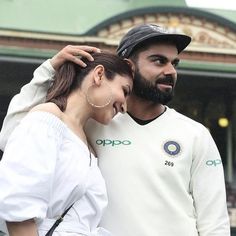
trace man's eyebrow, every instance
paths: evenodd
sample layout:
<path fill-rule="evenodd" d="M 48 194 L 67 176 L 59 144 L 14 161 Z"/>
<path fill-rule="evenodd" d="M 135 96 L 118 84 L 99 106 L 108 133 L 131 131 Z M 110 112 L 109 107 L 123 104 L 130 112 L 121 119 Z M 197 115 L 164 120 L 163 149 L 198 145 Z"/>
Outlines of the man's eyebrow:
<path fill-rule="evenodd" d="M 168 62 L 169 61 L 170 61 L 169 58 L 168 58 L 165 56 L 161 54 L 152 54 L 154 55 L 149 55 L 148 58 L 153 59 L 159 58 Z M 170 62 L 173 62 L 177 63 L 181 60 L 177 57 L 175 58 Z"/>
<path fill-rule="evenodd" d="M 151 54 L 153 55 L 149 55 L 148 58 L 159 58 L 167 60 L 169 59 L 165 56 L 161 54 Z"/>
<path fill-rule="evenodd" d="M 178 58 L 176 58 L 172 60 L 172 63 L 179 63 L 180 61 L 180 59 Z"/>

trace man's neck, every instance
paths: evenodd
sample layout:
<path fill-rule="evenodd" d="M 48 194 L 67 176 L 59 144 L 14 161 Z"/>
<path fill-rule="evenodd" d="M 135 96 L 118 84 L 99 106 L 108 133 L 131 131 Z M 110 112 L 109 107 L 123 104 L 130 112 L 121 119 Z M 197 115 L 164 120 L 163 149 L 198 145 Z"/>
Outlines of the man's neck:
<path fill-rule="evenodd" d="M 161 115 L 165 110 L 165 106 L 161 104 L 154 104 L 153 102 L 147 101 L 143 99 L 137 97 L 133 95 L 131 95 L 128 99 L 128 113 L 132 116 L 141 120 L 150 120 L 155 118 Z"/>

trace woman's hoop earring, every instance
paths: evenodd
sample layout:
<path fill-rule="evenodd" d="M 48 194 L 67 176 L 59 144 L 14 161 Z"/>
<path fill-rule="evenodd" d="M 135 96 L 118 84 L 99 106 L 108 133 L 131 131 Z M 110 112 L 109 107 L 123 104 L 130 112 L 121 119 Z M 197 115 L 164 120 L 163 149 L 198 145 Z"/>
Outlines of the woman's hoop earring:
<path fill-rule="evenodd" d="M 110 94 L 107 100 L 104 104 L 100 105 L 95 103 L 96 102 L 92 102 L 91 95 L 90 97 L 89 93 L 92 93 L 91 89 L 97 85 L 94 84 L 90 86 L 89 87 L 87 90 L 86 97 L 87 101 L 92 107 L 99 108 L 103 108 L 109 105 L 111 102 L 113 98 L 112 90 L 111 90 L 110 86 L 106 84 L 106 86 L 107 86 L 110 93 Z M 102 83 L 105 84 L 105 82 Z"/>

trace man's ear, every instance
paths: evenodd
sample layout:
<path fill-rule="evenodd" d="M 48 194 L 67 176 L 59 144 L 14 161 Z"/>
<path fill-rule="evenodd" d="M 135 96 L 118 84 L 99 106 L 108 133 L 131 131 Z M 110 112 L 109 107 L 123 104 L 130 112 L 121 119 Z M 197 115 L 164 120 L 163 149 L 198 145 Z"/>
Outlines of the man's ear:
<path fill-rule="evenodd" d="M 94 68 L 93 72 L 94 78 L 93 77 L 94 83 L 94 84 L 98 85 L 99 87 L 105 78 L 104 77 L 105 69 L 103 65 L 98 65 Z"/>
<path fill-rule="evenodd" d="M 134 62 L 130 59 L 125 58 L 124 60 L 129 64 L 132 70 L 134 76 L 135 66 Z"/>

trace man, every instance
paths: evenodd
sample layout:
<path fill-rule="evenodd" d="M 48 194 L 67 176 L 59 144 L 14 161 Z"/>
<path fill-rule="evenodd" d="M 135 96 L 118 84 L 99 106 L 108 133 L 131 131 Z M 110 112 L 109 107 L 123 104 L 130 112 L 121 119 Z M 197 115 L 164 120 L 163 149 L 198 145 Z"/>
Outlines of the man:
<path fill-rule="evenodd" d="M 99 158 L 99 165 L 106 181 L 109 200 L 109 205 L 101 224 L 116 236 L 230 236 L 230 230 L 226 204 L 224 178 L 220 155 L 212 138 L 207 129 L 200 124 L 176 112 L 165 105 L 172 99 L 177 78 L 176 67 L 179 61 L 178 55 L 190 42 L 190 38 L 184 35 L 172 34 L 155 25 L 147 24 L 135 27 L 123 37 L 117 51 L 118 55 L 128 60 L 134 70 L 134 86 L 133 91 L 128 101 L 128 114 L 117 116 L 109 126 L 102 126 L 90 121 L 87 131 Z M 36 87 L 31 89 L 31 94 L 40 89 L 39 96 L 27 96 L 27 90 L 11 103 L 2 131 L 2 140 L 6 138 L 9 131 L 13 129 L 21 111 L 27 112 L 32 104 L 24 104 L 24 101 L 30 101 L 34 98 L 34 104 L 42 101 L 46 93 L 46 88 L 41 87 L 42 82 L 36 83 Z M 44 69 L 44 77 L 53 78 L 53 71 Z M 211 160 L 220 164 L 213 166 L 207 165 Z M 43 84 L 48 83 L 49 79 L 45 79 Z M 17 104 L 21 107 L 18 110 Z"/>

